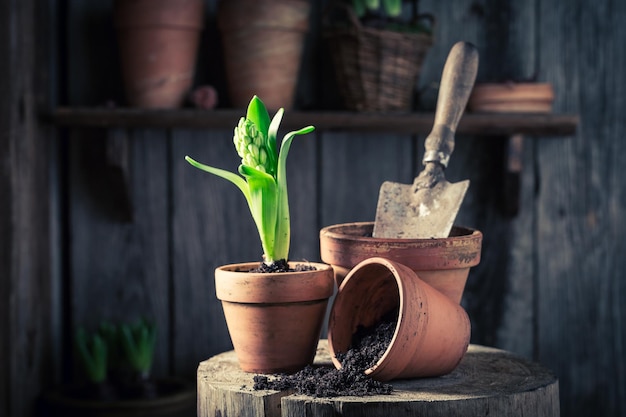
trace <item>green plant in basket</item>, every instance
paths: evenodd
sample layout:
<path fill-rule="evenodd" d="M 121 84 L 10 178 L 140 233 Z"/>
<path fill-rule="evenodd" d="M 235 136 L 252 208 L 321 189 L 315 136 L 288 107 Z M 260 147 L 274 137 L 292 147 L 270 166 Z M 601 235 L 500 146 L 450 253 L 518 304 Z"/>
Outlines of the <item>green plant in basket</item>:
<path fill-rule="evenodd" d="M 294 137 L 312 132 L 315 127 L 309 126 L 286 134 L 280 144 L 280 148 L 277 147 L 277 133 L 285 110 L 280 108 L 271 120 L 265 104 L 255 95 L 248 105 L 246 116 L 241 118 L 234 130 L 233 141 L 237 152 L 241 159 L 237 174 L 229 171 L 209 166 L 196 161 L 188 156 L 184 157 L 191 165 L 204 171 L 218 176 L 231 182 L 238 187 L 245 197 L 259 234 L 262 245 L 264 263 L 268 265 L 288 260 L 290 237 L 290 219 L 287 188 L 286 167 L 287 156 Z"/>
<path fill-rule="evenodd" d="M 346 0 L 348 4 L 362 23 L 367 26 L 399 32 L 424 33 L 431 34 L 433 18 L 429 15 L 418 15 L 417 10 L 417 0 L 406 1 L 404 0 Z M 403 3 L 412 3 L 413 16 L 410 21 L 403 20 Z M 425 18 L 430 19 L 431 23 L 430 27 L 420 22 L 420 18 Z"/>

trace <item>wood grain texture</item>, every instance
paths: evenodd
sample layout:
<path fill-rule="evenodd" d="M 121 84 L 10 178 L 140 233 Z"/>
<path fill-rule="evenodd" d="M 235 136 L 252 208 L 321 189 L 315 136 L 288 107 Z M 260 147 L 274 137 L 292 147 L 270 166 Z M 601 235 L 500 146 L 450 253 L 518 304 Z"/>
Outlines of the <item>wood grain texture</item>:
<path fill-rule="evenodd" d="M 623 159 L 626 154 L 623 139 L 626 128 L 624 98 L 625 89 L 626 55 L 623 46 L 626 30 L 621 22 L 626 13 L 626 5 L 622 2 L 576 3 L 556 1 L 540 1 L 539 35 L 543 41 L 539 58 L 546 78 L 553 83 L 559 94 L 554 107 L 557 111 L 566 109 L 581 112 L 582 126 L 572 141 L 537 146 L 538 194 L 536 204 L 537 216 L 536 263 L 539 287 L 537 293 L 538 311 L 540 318 L 538 331 L 539 359 L 556 371 L 562 381 L 562 408 L 565 415 L 588 415 L 600 412 L 606 415 L 624 415 L 626 411 L 626 365 L 624 351 L 626 336 L 624 329 L 626 287 L 623 278 L 626 263 L 622 239 L 625 229 L 623 214 L 626 208 Z"/>
<path fill-rule="evenodd" d="M 128 170 L 120 172 L 119 166 L 111 167 L 105 163 L 104 149 L 105 139 L 89 144 L 79 137 L 80 133 L 93 135 L 95 132 L 77 132 L 73 138 L 73 163 L 71 169 L 71 198 L 72 286 L 71 303 L 73 314 L 72 333 L 75 326 L 85 326 L 89 329 L 95 329 L 102 319 L 117 322 L 133 322 L 144 316 L 157 324 L 157 346 L 154 372 L 155 376 L 163 376 L 168 372 L 167 359 L 169 352 L 169 308 L 168 217 L 166 177 L 162 174 L 167 171 L 166 146 L 166 132 L 143 130 L 117 133 L 128 135 L 130 150 Z M 119 187 L 126 187 L 134 208 L 131 222 L 118 213 L 129 209 L 115 197 Z"/>
<path fill-rule="evenodd" d="M 339 415 L 346 416 L 415 416 L 419 415 L 440 416 L 496 415 L 519 416 L 527 415 L 540 416 L 559 416 L 558 382 L 552 373 L 539 365 L 501 350 L 471 344 L 469 350 L 458 367 L 451 373 L 443 377 L 392 381 L 394 392 L 389 396 L 317 398 L 294 394 L 288 391 L 253 391 L 253 374 L 240 371 L 234 351 L 223 353 L 201 363 L 198 369 L 198 417 L 227 416 L 308 416 L 314 417 Z M 326 341 L 321 339 L 315 361 L 316 366 L 332 366 Z"/>
<path fill-rule="evenodd" d="M 346 222 L 365 221 L 372 221 L 375 216 L 380 186 L 386 180 L 409 183 L 416 176 L 413 174 L 418 155 L 414 147 L 414 141 L 405 136 L 373 133 L 354 135 L 335 133 L 327 133 L 322 136 L 320 153 L 323 164 L 320 172 L 321 202 L 320 213 L 322 226 Z"/>
<path fill-rule="evenodd" d="M 44 35 L 50 28 L 49 21 L 43 18 L 48 11 L 47 5 L 32 1 L 24 1 L 17 4 L 4 2 L 0 7 L 0 53 L 2 60 L 0 67 L 0 416 L 23 417 L 34 415 L 36 394 L 50 381 L 54 367 L 50 363 L 57 359 L 52 348 L 52 297 L 54 285 L 51 279 L 49 196 L 50 187 L 48 154 L 54 134 L 40 125 L 37 116 L 39 108 L 49 105 L 48 74 L 50 60 Z"/>
<path fill-rule="evenodd" d="M 196 109 L 177 109 L 173 110 L 151 109 L 92 107 L 58 107 L 47 116 L 56 126 L 116 128 L 114 127 L 148 128 L 231 129 L 246 110 L 218 109 L 209 112 Z M 344 111 L 309 111 L 289 110 L 285 115 L 280 126 L 290 129 L 298 129 L 306 125 L 313 124 L 320 130 L 338 130 L 344 132 L 377 132 L 381 134 L 393 133 L 402 134 L 427 134 L 432 128 L 435 114 L 431 112 L 392 113 L 363 113 Z M 488 136 L 498 136 L 522 133 L 529 135 L 566 135 L 575 133 L 579 117 L 574 114 L 504 114 L 470 113 L 464 115 L 457 130 L 459 134 L 478 134 Z"/>

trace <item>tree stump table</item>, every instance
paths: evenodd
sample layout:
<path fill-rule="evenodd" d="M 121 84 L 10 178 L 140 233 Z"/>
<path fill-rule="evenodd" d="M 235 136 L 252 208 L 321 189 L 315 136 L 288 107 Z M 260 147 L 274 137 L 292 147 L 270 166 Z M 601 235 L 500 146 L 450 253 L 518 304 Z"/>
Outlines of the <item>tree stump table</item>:
<path fill-rule="evenodd" d="M 502 350 L 471 344 L 460 365 L 452 373 L 439 377 L 392 381 L 393 393 L 389 395 L 319 398 L 295 394 L 289 391 L 254 391 L 253 386 L 253 374 L 240 371 L 234 351 L 225 352 L 200 363 L 197 374 L 198 384 L 198 417 L 279 417 L 366 416 L 370 417 L 411 416 L 447 417 L 460 416 L 515 416 L 554 417 L 559 415 L 559 394 L 558 381 L 552 373 L 540 365 Z M 332 367 L 326 340 L 320 340 L 314 365 Z"/>

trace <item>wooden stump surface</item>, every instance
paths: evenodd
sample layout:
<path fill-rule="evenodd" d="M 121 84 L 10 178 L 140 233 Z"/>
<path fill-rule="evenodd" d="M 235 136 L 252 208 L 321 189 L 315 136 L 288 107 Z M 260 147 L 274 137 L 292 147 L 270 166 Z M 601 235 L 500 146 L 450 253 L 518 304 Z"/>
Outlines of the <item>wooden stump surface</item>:
<path fill-rule="evenodd" d="M 442 377 L 392 381 L 394 392 L 390 395 L 359 397 L 314 398 L 285 391 L 254 391 L 252 374 L 241 371 L 234 351 L 225 352 L 200 363 L 198 370 L 198 417 L 305 416 L 363 416 L 367 417 L 390 416 L 477 416 L 493 415 L 495 416 L 559 416 L 559 394 L 558 381 L 554 374 L 540 365 L 502 350 L 471 344 L 460 365 L 451 373 Z M 322 366 L 332 366 L 326 340 L 320 340 L 314 364 Z"/>

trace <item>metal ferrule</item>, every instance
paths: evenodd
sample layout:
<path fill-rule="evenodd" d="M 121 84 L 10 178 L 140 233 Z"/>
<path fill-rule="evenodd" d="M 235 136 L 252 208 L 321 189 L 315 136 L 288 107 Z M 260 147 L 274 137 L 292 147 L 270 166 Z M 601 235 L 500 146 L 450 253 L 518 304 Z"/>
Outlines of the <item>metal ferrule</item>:
<path fill-rule="evenodd" d="M 426 150 L 423 159 L 423 164 L 431 162 L 436 162 L 441 164 L 445 168 L 447 168 L 450 158 L 450 154 L 442 151 L 430 150 Z"/>

